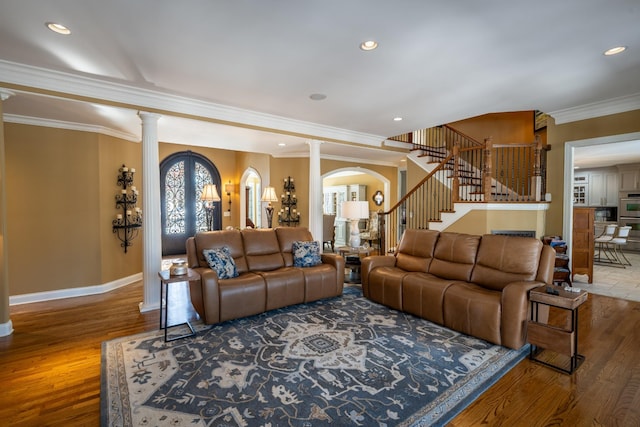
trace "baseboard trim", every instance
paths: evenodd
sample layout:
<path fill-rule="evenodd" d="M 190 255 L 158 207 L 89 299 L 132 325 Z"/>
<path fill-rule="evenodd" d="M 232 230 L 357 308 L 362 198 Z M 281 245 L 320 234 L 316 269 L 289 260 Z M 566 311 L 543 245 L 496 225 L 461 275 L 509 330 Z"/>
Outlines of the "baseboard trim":
<path fill-rule="evenodd" d="M 133 275 L 104 284 L 99 285 L 64 289 L 42 292 L 10 296 L 9 299 L 9 306 L 54 300 L 59 299 L 102 294 L 144 279 L 142 273 L 138 273 Z"/>
<path fill-rule="evenodd" d="M 8 322 L 0 324 L 0 337 L 8 336 L 12 334 L 13 333 L 13 329 L 12 322 L 10 319 Z"/>

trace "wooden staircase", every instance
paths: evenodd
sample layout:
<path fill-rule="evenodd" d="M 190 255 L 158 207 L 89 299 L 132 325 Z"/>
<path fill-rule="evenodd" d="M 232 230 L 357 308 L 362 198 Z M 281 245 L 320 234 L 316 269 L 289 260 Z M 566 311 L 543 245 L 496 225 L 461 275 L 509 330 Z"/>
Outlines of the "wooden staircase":
<path fill-rule="evenodd" d="M 545 190 L 546 157 L 540 141 L 524 144 L 492 144 L 491 139 L 479 142 L 445 125 L 393 138 L 393 140 L 412 143 L 412 151 L 408 158 L 425 170 L 426 176 L 387 212 L 379 213 L 381 237 L 380 248 L 388 252 L 393 251 L 405 228 L 439 229 L 446 214 L 446 223 L 450 224 L 470 210 L 469 204 L 480 203 L 517 203 L 541 201 Z"/>

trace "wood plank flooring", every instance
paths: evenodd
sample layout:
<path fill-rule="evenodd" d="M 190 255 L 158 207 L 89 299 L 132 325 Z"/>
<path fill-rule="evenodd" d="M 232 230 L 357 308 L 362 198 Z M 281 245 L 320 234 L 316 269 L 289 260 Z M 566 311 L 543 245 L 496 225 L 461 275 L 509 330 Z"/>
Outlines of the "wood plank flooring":
<path fill-rule="evenodd" d="M 97 426 L 100 422 L 100 377 L 101 343 L 112 338 L 158 329 L 158 312 L 139 314 L 138 304 L 142 299 L 142 284 L 138 283 L 103 295 L 67 299 L 12 307 L 11 316 L 15 331 L 11 336 L 0 338 L 0 426 Z M 526 359 L 514 368 L 449 424 L 455 426 L 489 425 L 519 426 L 579 425 L 584 426 L 640 426 L 640 302 L 626 301 L 598 295 L 590 295 L 588 300 L 580 309 L 579 351 L 587 357 L 582 366 L 572 375 L 566 375 Z M 172 299 L 186 296 L 186 287 L 172 286 Z M 192 317 L 194 313 L 186 311 L 184 317 Z"/>

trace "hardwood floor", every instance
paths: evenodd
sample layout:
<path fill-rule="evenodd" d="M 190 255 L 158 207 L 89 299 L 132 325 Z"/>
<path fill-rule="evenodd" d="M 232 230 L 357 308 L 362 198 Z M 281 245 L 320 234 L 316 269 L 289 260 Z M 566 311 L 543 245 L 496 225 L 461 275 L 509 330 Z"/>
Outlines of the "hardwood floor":
<path fill-rule="evenodd" d="M 142 284 L 138 283 L 103 295 L 69 299 L 11 307 L 11 316 L 15 331 L 11 336 L 0 338 L 0 426 L 97 426 L 100 422 L 100 379 L 101 343 L 112 338 L 158 329 L 158 312 L 139 314 L 138 304 L 142 299 Z M 640 303 L 590 294 L 588 301 L 580 308 L 579 351 L 586 356 L 585 363 L 572 375 L 566 375 L 526 359 L 514 368 L 449 424 L 455 426 L 485 425 L 528 426 L 568 425 L 613 426 L 640 426 Z M 172 299 L 177 302 L 186 295 L 186 287 L 172 286 Z"/>

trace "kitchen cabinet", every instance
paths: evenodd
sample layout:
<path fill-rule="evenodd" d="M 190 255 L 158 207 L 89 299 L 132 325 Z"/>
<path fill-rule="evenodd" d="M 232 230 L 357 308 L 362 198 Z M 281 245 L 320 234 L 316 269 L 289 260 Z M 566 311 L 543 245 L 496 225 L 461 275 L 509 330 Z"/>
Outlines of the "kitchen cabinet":
<path fill-rule="evenodd" d="M 588 203 L 588 178 L 589 178 L 587 173 L 575 173 L 574 177 L 573 194 L 573 204 L 577 206 L 586 206 Z"/>
<path fill-rule="evenodd" d="M 588 201 L 590 206 L 618 206 L 618 191 L 619 186 L 618 181 L 618 173 L 615 169 L 614 171 L 605 171 L 591 172 L 589 175 L 589 194 Z"/>
<path fill-rule="evenodd" d="M 619 168 L 619 172 L 620 190 L 625 191 L 629 191 L 640 190 L 640 165 L 624 165 L 617 167 Z"/>

